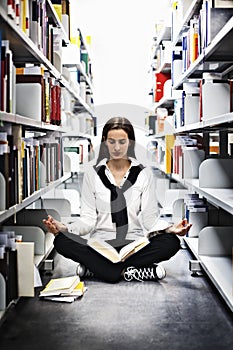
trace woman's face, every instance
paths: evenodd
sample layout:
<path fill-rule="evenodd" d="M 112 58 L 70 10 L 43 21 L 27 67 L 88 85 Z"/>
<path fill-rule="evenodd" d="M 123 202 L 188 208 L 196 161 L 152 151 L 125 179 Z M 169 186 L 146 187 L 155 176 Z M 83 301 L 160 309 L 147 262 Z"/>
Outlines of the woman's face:
<path fill-rule="evenodd" d="M 127 154 L 130 141 L 129 142 L 128 134 L 122 129 L 113 129 L 108 132 L 107 137 L 105 143 L 108 148 L 109 153 L 110 155 L 110 159 L 120 159 L 124 158 L 127 159 Z"/>

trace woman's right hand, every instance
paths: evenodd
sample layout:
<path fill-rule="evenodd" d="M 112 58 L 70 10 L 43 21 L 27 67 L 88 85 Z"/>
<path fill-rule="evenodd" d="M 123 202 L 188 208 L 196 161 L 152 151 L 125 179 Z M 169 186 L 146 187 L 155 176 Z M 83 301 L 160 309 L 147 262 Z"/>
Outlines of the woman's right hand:
<path fill-rule="evenodd" d="M 48 215 L 48 218 L 43 220 L 43 222 L 47 228 L 49 232 L 54 233 L 52 234 L 56 235 L 60 232 L 67 232 L 67 227 L 65 225 L 58 221 L 53 218 L 52 216 Z"/>

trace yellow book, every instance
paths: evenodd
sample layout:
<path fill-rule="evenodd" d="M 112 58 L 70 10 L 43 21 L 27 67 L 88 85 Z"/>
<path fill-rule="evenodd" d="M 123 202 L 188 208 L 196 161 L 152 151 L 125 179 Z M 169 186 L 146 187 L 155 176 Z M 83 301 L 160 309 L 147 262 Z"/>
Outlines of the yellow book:
<path fill-rule="evenodd" d="M 175 140 L 175 136 L 173 135 L 165 135 L 165 173 L 167 174 L 171 174 L 172 170 L 172 152 L 174 145 Z"/>
<path fill-rule="evenodd" d="M 28 34 L 29 36 L 29 20 L 30 22 L 29 15 L 29 0 L 21 0 L 21 11 L 20 15 L 21 21 L 21 28 L 27 36 Z"/>
<path fill-rule="evenodd" d="M 79 281 L 79 282 L 75 287 L 72 292 L 67 294 L 68 293 L 62 293 L 61 296 L 82 296 L 86 290 L 86 288 L 83 281 Z"/>
<path fill-rule="evenodd" d="M 62 296 L 60 295 L 65 294 L 67 295 L 73 291 L 75 287 L 79 284 L 80 280 L 79 276 L 76 275 L 74 276 L 65 277 L 61 278 L 51 279 L 45 287 L 40 293 L 39 295 L 40 297 L 51 296 Z"/>
<path fill-rule="evenodd" d="M 54 9 L 56 12 L 61 23 L 62 21 L 62 4 L 53 4 Z"/>
<path fill-rule="evenodd" d="M 120 252 L 116 252 L 118 251 L 106 241 L 96 238 L 92 238 L 88 240 L 87 244 L 93 249 L 114 263 L 121 262 L 119 261 L 124 261 L 129 257 L 150 243 L 149 239 L 146 237 L 142 237 L 137 240 L 131 242 L 122 248 L 121 248 Z"/>

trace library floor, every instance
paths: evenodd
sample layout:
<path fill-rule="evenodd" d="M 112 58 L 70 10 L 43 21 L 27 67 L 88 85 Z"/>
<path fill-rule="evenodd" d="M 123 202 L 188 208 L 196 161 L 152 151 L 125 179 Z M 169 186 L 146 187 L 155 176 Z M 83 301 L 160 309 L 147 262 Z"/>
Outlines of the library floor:
<path fill-rule="evenodd" d="M 159 282 L 128 282 L 122 281 L 118 284 L 109 284 L 93 279 L 86 280 L 87 291 L 83 298 L 71 304 L 59 303 L 39 300 L 38 294 L 33 298 L 21 298 L 6 314 L 0 325 L 0 350 L 43 350 L 52 349 L 61 350 L 66 349 L 72 350 L 127 349 L 188 350 L 207 350 L 232 349 L 233 339 L 233 331 L 232 314 L 206 276 L 198 277 L 192 277 L 188 267 L 188 263 L 191 256 L 188 250 L 182 249 L 171 260 L 163 263 L 167 272 L 167 278 Z M 52 277 L 58 277 L 71 275 L 75 273 L 76 264 L 69 260 L 64 258 L 57 254 L 55 258 L 55 268 L 52 275 L 43 275 L 44 284 Z"/>

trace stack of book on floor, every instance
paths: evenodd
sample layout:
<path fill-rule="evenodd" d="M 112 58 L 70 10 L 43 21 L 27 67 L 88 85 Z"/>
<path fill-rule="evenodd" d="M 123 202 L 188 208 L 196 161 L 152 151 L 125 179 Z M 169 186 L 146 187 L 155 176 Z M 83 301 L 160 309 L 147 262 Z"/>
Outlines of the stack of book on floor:
<path fill-rule="evenodd" d="M 42 299 L 47 300 L 64 302 L 68 302 L 70 303 L 74 301 L 83 296 L 87 288 L 85 287 L 84 282 L 80 280 L 79 276 L 68 276 L 70 277 L 65 277 L 61 278 L 51 279 L 42 291 L 40 291 L 39 297 Z"/>

